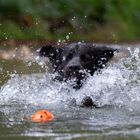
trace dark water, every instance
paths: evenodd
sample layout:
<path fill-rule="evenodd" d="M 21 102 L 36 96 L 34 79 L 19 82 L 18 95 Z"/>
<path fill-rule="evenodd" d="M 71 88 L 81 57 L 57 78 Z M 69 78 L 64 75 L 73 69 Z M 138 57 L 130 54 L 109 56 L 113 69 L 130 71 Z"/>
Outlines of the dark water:
<path fill-rule="evenodd" d="M 47 73 L 40 73 L 32 74 L 36 71 L 31 70 L 36 68 L 30 68 L 31 72 L 30 70 L 29 74 L 17 74 L 18 72 L 10 75 L 10 79 L 3 84 L 0 89 L 0 139 L 10 139 L 17 140 L 30 139 L 28 140 L 37 139 L 54 139 L 59 140 L 64 139 L 77 139 L 82 140 L 89 139 L 102 140 L 100 139 L 110 140 L 115 139 L 113 140 L 129 139 L 131 140 L 140 139 L 140 72 L 139 45 L 132 49 L 128 49 L 129 55 L 124 57 L 123 57 L 114 63 L 111 63 L 107 68 L 103 70 L 101 74 L 96 74 L 88 79 L 84 85 L 84 87 L 77 91 L 71 88 L 67 83 L 62 83 L 51 80 L 53 75 Z M 53 121 L 46 123 L 35 123 L 31 122 L 30 117 L 35 111 L 40 109 L 47 109 L 53 113 L 55 117 Z M 79 107 L 82 100 L 86 96 L 90 96 L 99 107 L 100 108 L 85 108 Z M 76 104 L 71 102 L 74 98 Z"/>

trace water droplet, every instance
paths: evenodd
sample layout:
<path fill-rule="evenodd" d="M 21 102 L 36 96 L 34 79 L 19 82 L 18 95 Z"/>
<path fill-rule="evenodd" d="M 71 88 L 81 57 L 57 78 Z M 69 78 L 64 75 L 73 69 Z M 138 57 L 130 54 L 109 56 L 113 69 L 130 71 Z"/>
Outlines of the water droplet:
<path fill-rule="evenodd" d="M 66 39 L 69 40 L 69 35 L 68 36 L 67 34 Z"/>

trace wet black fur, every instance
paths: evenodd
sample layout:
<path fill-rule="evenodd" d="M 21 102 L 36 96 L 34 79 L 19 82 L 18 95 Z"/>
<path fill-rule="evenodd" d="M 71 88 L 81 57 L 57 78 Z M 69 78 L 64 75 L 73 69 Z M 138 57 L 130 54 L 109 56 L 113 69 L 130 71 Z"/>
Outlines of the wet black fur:
<path fill-rule="evenodd" d="M 58 75 L 57 79 L 60 80 L 66 81 L 70 79 L 75 79 L 75 84 L 73 87 L 77 89 L 79 89 L 82 85 L 82 81 L 87 78 L 86 77 L 87 74 L 85 73 L 90 73 L 88 74 L 92 75 L 97 71 L 103 69 L 109 61 L 114 55 L 114 53 L 117 50 L 103 45 L 97 45 L 89 43 L 72 43 L 74 44 L 70 44 L 63 47 L 59 47 L 48 45 L 41 48 L 39 52 L 39 55 L 43 57 L 48 57 L 51 63 L 53 68 L 53 72 L 57 72 L 59 74 Z"/>

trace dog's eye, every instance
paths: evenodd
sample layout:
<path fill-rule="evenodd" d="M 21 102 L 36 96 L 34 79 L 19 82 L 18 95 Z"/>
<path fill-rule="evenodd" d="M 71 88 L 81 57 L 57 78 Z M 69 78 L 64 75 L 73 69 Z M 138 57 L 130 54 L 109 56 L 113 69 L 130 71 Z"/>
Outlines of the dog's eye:
<path fill-rule="evenodd" d="M 73 53 L 69 53 L 67 57 L 65 58 L 68 59 L 72 59 L 73 55 Z"/>
<path fill-rule="evenodd" d="M 86 62 L 90 62 L 91 60 L 91 59 L 90 55 L 81 55 L 80 57 L 81 61 Z"/>

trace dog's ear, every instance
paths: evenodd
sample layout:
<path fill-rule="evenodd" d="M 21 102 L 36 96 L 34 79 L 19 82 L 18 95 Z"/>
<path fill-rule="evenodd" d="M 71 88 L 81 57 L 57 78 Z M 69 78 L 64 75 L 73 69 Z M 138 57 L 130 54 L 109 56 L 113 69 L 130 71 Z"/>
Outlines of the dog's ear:
<path fill-rule="evenodd" d="M 111 59 L 114 55 L 114 53 L 119 51 L 119 50 L 111 48 L 105 47 L 104 46 L 101 50 L 102 54 L 105 58 Z"/>
<path fill-rule="evenodd" d="M 62 49 L 61 48 L 57 48 L 50 45 L 45 45 L 47 46 L 43 46 L 39 51 L 39 56 L 43 57 L 47 57 L 51 60 L 54 60 L 61 51 L 62 53 Z"/>
<path fill-rule="evenodd" d="M 48 57 L 50 53 L 50 51 L 51 53 L 54 48 L 50 45 L 46 45 L 46 46 L 41 47 L 39 51 L 38 50 L 39 56 L 44 57 Z"/>

